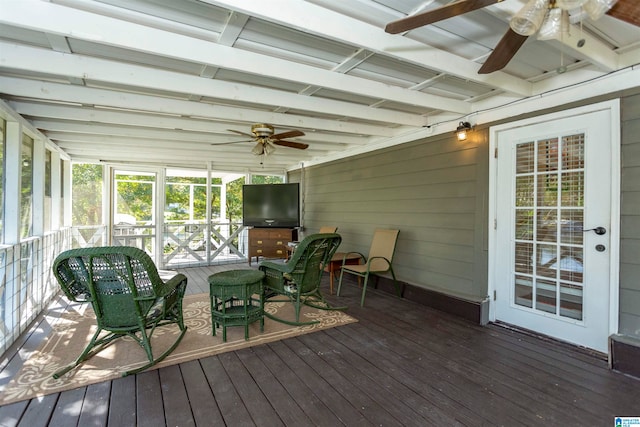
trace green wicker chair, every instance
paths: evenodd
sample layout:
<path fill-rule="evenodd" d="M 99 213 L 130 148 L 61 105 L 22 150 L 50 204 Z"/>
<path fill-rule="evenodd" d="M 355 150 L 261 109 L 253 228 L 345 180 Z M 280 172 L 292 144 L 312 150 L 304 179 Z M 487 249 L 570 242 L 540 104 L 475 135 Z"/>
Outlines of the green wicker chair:
<path fill-rule="evenodd" d="M 165 282 L 161 279 L 151 258 L 142 250 L 132 247 L 122 247 L 118 246 L 68 250 L 59 255 L 54 261 L 53 272 L 66 296 L 73 302 L 90 302 L 96 315 L 97 329 L 90 342 L 75 362 L 58 371 L 52 376 L 56 379 L 97 353 L 114 340 L 123 336 L 131 336 L 145 351 L 149 362 L 143 366 L 123 373 L 122 376 L 142 371 L 161 361 L 177 347 L 187 329 L 183 323 L 182 302 L 187 282 L 187 277 L 180 273 Z M 167 324 L 177 324 L 181 332 L 172 346 L 161 355 L 154 357 L 150 340 L 155 328 Z"/>
<path fill-rule="evenodd" d="M 320 291 L 320 285 L 325 266 L 331 259 L 341 242 L 341 235 L 334 233 L 321 233 L 308 236 L 301 241 L 290 259 L 286 263 L 280 262 L 262 261 L 259 265 L 259 269 L 265 272 L 264 286 L 265 302 L 284 301 L 293 303 L 295 311 L 295 320 L 290 320 L 277 317 L 265 311 L 264 315 L 274 320 L 293 325 L 302 325 L 318 323 L 318 321 L 300 322 L 300 312 L 302 304 L 317 308 L 331 310 L 343 310 L 347 307 L 332 307 L 325 300 Z M 286 297 L 278 300 L 278 295 Z"/>

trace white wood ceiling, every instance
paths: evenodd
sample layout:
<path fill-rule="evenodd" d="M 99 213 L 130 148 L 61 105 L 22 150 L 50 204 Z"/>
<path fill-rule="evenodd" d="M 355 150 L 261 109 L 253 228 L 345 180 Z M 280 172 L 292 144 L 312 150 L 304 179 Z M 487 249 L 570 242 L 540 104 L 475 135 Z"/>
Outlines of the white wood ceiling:
<path fill-rule="evenodd" d="M 202 168 L 209 166 L 219 171 L 282 170 L 356 154 L 421 135 L 424 128 L 453 131 L 460 120 L 466 120 L 477 112 L 606 75 L 640 63 L 640 28 L 608 16 L 573 28 L 564 41 L 539 41 L 531 36 L 505 69 L 485 76 L 476 72 L 508 27 L 508 19 L 523 6 L 523 1 L 511 0 L 400 35 L 385 34 L 383 26 L 414 11 L 444 5 L 447 0 L 100 0 L 0 0 L 0 97 L 75 160 Z M 249 132 L 252 123 L 270 123 L 278 133 L 300 128 L 306 135 L 291 140 L 310 144 L 307 150 L 280 147 L 266 158 L 250 154 L 255 142 L 211 145 L 248 139 L 229 131 Z M 568 71 L 557 73 L 562 64 Z"/>

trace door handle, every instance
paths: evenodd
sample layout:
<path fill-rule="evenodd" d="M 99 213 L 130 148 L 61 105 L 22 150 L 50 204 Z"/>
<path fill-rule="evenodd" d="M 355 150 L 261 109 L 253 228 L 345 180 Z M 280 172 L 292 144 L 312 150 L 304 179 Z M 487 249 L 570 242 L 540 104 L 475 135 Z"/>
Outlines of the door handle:
<path fill-rule="evenodd" d="M 606 234 L 606 228 L 599 226 L 601 227 L 597 227 L 590 229 L 583 229 L 582 231 L 584 232 L 593 231 L 598 235 L 602 235 Z"/>

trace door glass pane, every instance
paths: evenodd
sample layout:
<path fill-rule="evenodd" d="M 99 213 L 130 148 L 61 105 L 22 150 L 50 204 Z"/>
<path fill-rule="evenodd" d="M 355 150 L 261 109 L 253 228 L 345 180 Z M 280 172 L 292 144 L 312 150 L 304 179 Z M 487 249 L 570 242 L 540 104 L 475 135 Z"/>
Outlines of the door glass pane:
<path fill-rule="evenodd" d="M 536 309 L 550 313 L 556 313 L 556 282 L 549 280 L 538 280 L 536 284 Z"/>
<path fill-rule="evenodd" d="M 515 282 L 515 298 L 514 303 L 521 306 L 531 308 L 533 307 L 532 301 L 533 295 L 533 282 L 531 278 L 519 275 L 517 275 Z"/>
<path fill-rule="evenodd" d="M 516 243 L 516 256 L 515 271 L 520 273 L 533 274 L 533 243 Z"/>
<path fill-rule="evenodd" d="M 578 320 L 582 320 L 583 306 L 583 287 L 566 283 L 561 283 L 560 288 L 560 315 L 568 317 Z"/>
<path fill-rule="evenodd" d="M 534 205 L 534 187 L 535 177 L 532 175 L 526 175 L 524 176 L 520 176 L 516 178 L 516 201 L 515 205 L 519 207 L 528 207 Z"/>
<path fill-rule="evenodd" d="M 543 276 L 549 278 L 555 278 L 557 275 L 557 246 L 549 244 L 537 244 L 537 252 L 536 275 Z"/>
<path fill-rule="evenodd" d="M 516 148 L 517 152 L 516 167 L 516 173 L 519 174 L 530 173 L 534 172 L 535 168 L 535 143 L 533 142 L 524 143 L 518 144 Z"/>
<path fill-rule="evenodd" d="M 562 164 L 562 169 L 566 171 L 576 169 L 584 169 L 584 134 L 582 133 L 563 137 Z"/>
<path fill-rule="evenodd" d="M 560 204 L 563 206 L 584 207 L 584 202 L 583 198 L 584 190 L 584 171 L 578 171 L 576 172 L 562 173 L 561 176 L 562 183 L 561 190 L 561 197 Z"/>
<path fill-rule="evenodd" d="M 537 215 L 537 222 L 536 239 L 539 241 L 551 242 L 555 242 L 557 238 L 557 227 L 558 223 L 557 218 L 557 212 L 555 209 L 551 210 L 545 209 L 543 210 L 538 210 Z"/>
<path fill-rule="evenodd" d="M 538 172 L 558 171 L 558 141 L 557 137 L 552 139 L 538 141 L 538 162 L 537 160 L 538 168 Z"/>
<path fill-rule="evenodd" d="M 531 209 L 516 209 L 516 215 L 515 231 L 516 239 L 521 240 L 533 240 L 534 229 L 533 212 L 535 212 Z"/>
<path fill-rule="evenodd" d="M 537 188 L 537 202 L 539 206 L 557 206 L 558 202 L 558 173 L 549 173 L 547 174 L 542 174 L 537 176 L 538 183 Z"/>
<path fill-rule="evenodd" d="M 516 145 L 516 172 L 513 195 L 515 247 L 513 271 L 514 283 L 514 304 L 567 318 L 581 320 L 583 303 L 583 246 L 584 190 L 584 134 L 577 134 L 525 143 Z"/>
<path fill-rule="evenodd" d="M 561 209 L 561 233 L 560 235 L 561 243 L 567 244 L 582 245 L 583 241 L 584 232 L 582 231 L 583 227 L 583 209 Z"/>
<path fill-rule="evenodd" d="M 560 279 L 581 283 L 583 279 L 582 275 L 583 267 L 583 250 L 581 247 L 565 246 L 560 246 L 560 263 L 559 261 L 560 275 Z"/>

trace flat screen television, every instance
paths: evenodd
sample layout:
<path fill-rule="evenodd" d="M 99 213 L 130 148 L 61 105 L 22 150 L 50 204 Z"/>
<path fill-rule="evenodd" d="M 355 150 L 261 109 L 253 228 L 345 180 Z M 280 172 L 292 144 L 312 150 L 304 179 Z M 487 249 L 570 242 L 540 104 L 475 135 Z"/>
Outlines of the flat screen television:
<path fill-rule="evenodd" d="M 299 183 L 287 183 L 285 184 L 247 184 L 243 186 L 243 225 L 257 227 L 288 228 L 298 227 L 300 223 L 299 194 Z"/>

